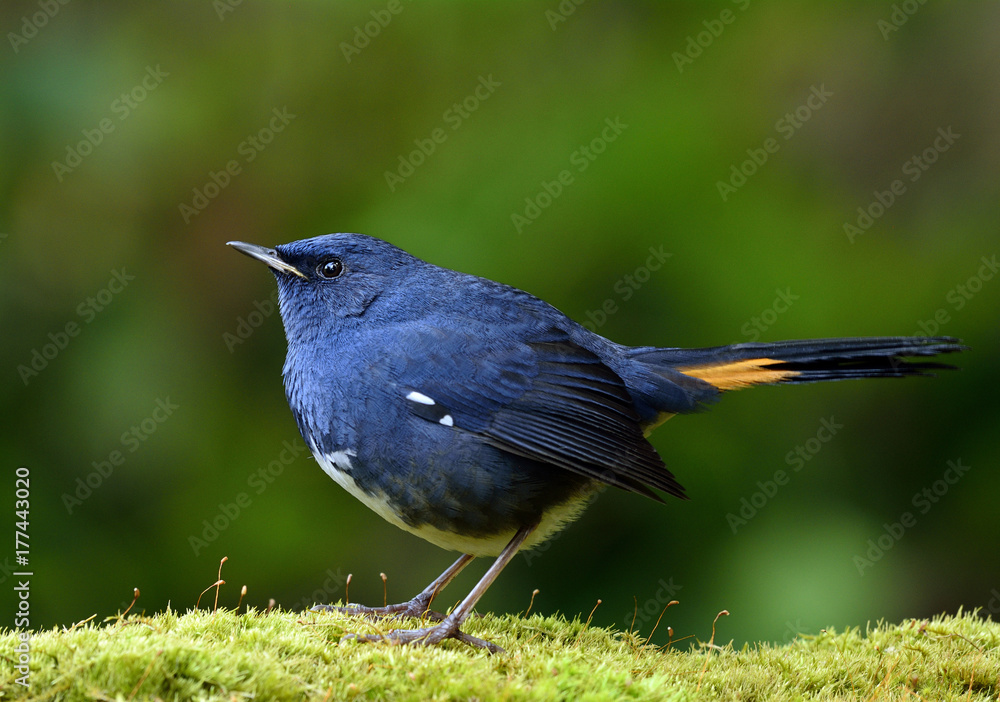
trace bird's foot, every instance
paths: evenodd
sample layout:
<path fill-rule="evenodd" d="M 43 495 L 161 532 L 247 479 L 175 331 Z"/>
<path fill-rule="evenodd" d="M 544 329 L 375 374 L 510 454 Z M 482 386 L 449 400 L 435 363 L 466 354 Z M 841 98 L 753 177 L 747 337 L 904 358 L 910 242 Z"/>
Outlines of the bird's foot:
<path fill-rule="evenodd" d="M 474 647 L 485 649 L 492 654 L 505 652 L 503 648 L 489 641 L 472 636 L 460 630 L 461 621 L 450 616 L 435 626 L 416 629 L 398 629 L 382 634 L 374 634 L 370 635 L 354 634 L 349 635 L 344 638 L 368 642 L 377 642 L 382 641 L 393 644 L 433 645 L 449 638 L 455 639 Z"/>
<path fill-rule="evenodd" d="M 408 617 L 418 619 L 429 619 L 433 621 L 441 621 L 445 619 L 445 615 L 430 609 L 431 598 L 421 593 L 408 602 L 378 607 L 370 607 L 358 604 L 341 606 L 335 605 L 316 605 L 310 610 L 318 612 L 338 612 L 350 615 L 360 615 L 375 619 Z"/>

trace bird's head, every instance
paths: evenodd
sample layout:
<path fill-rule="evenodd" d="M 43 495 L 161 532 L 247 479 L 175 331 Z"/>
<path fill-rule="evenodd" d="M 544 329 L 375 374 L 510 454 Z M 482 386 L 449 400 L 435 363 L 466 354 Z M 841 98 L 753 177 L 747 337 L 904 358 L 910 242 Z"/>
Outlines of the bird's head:
<path fill-rule="evenodd" d="M 375 300 L 389 290 L 395 290 L 404 285 L 405 269 L 422 263 L 419 259 L 380 239 L 359 234 L 342 233 L 326 235 L 279 245 L 272 249 L 242 242 L 227 242 L 235 249 L 266 264 L 275 275 L 279 289 L 279 305 L 289 341 L 302 340 L 324 332 L 331 323 L 363 314 Z"/>

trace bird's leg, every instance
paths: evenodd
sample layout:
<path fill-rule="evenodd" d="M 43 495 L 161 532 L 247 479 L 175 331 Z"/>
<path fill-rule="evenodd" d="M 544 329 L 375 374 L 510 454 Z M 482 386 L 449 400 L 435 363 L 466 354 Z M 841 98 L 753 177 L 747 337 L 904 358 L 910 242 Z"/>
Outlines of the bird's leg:
<path fill-rule="evenodd" d="M 471 636 L 459 630 L 461 626 L 481 597 L 517 552 L 525 540 L 538 524 L 533 524 L 519 530 L 497 558 L 482 578 L 456 609 L 435 626 L 411 630 L 395 630 L 386 634 L 358 636 L 358 639 L 366 641 L 378 641 L 382 640 L 404 644 L 411 643 L 428 645 L 438 643 L 447 638 L 454 638 L 474 646 L 487 649 L 491 653 L 503 652 L 502 648 L 488 641 Z M 458 566 L 462 559 L 454 565 Z"/>
<path fill-rule="evenodd" d="M 420 593 L 407 602 L 379 607 L 370 607 L 362 605 L 349 605 L 345 606 L 327 605 L 315 605 L 311 611 L 336 611 L 348 614 L 363 615 L 375 618 L 392 617 L 407 617 L 420 618 L 426 615 L 430 618 L 437 621 L 444 619 L 444 615 L 430 610 L 430 605 L 438 593 L 443 589 L 475 558 L 470 554 L 463 555 Z"/>

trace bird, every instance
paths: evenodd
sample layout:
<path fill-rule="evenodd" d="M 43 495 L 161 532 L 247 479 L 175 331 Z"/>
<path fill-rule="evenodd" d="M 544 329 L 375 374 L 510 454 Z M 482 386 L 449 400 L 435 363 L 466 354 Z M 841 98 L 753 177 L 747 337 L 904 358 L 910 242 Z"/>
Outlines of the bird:
<path fill-rule="evenodd" d="M 477 602 L 518 551 L 542 544 L 578 517 L 599 492 L 611 486 L 664 503 L 660 493 L 687 500 L 686 492 L 646 437 L 673 415 L 698 412 L 726 393 L 759 385 L 782 385 L 847 379 L 920 376 L 951 367 L 928 358 L 967 349 L 954 337 L 893 336 L 740 343 L 699 349 L 620 345 L 583 326 L 534 295 L 511 286 L 429 263 L 377 237 L 339 232 L 267 247 L 232 240 L 228 245 L 268 266 L 277 280 L 279 310 L 288 343 L 282 374 L 287 401 L 300 433 L 319 465 L 333 480 L 385 520 L 461 557 L 411 601 L 380 607 L 318 605 L 314 610 L 337 610 L 379 617 L 423 617 L 425 626 L 354 638 L 427 645 L 453 638 L 494 653 L 502 648 L 461 631 Z M 431 611 L 432 599 L 476 557 L 495 557 L 491 566 L 465 598 L 446 615 Z"/>

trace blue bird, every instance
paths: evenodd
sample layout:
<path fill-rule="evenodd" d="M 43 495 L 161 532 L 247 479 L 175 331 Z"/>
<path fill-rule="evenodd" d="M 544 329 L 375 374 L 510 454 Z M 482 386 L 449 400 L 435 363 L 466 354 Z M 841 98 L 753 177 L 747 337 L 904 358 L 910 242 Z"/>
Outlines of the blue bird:
<path fill-rule="evenodd" d="M 451 637 L 496 652 L 500 647 L 462 632 L 460 627 L 484 592 L 519 550 L 539 545 L 576 518 L 603 486 L 610 485 L 662 501 L 656 490 L 686 500 L 684 490 L 645 437 L 672 415 L 694 412 L 723 393 L 756 385 L 922 375 L 945 366 L 931 361 L 903 361 L 965 349 L 951 337 L 870 337 L 740 344 L 698 349 L 621 346 L 585 328 L 545 302 L 514 287 L 429 264 L 378 238 L 347 233 L 326 235 L 268 248 L 236 241 L 228 244 L 269 266 L 278 281 L 280 311 L 289 347 L 283 373 L 287 399 L 301 434 L 321 467 L 336 482 L 391 524 L 463 556 L 410 602 L 378 608 L 352 606 L 347 610 L 375 616 L 403 615 L 436 619 L 434 626 L 361 638 L 432 644 Z M 473 590 L 447 617 L 429 610 L 434 596 L 478 555 L 497 558 Z"/>

